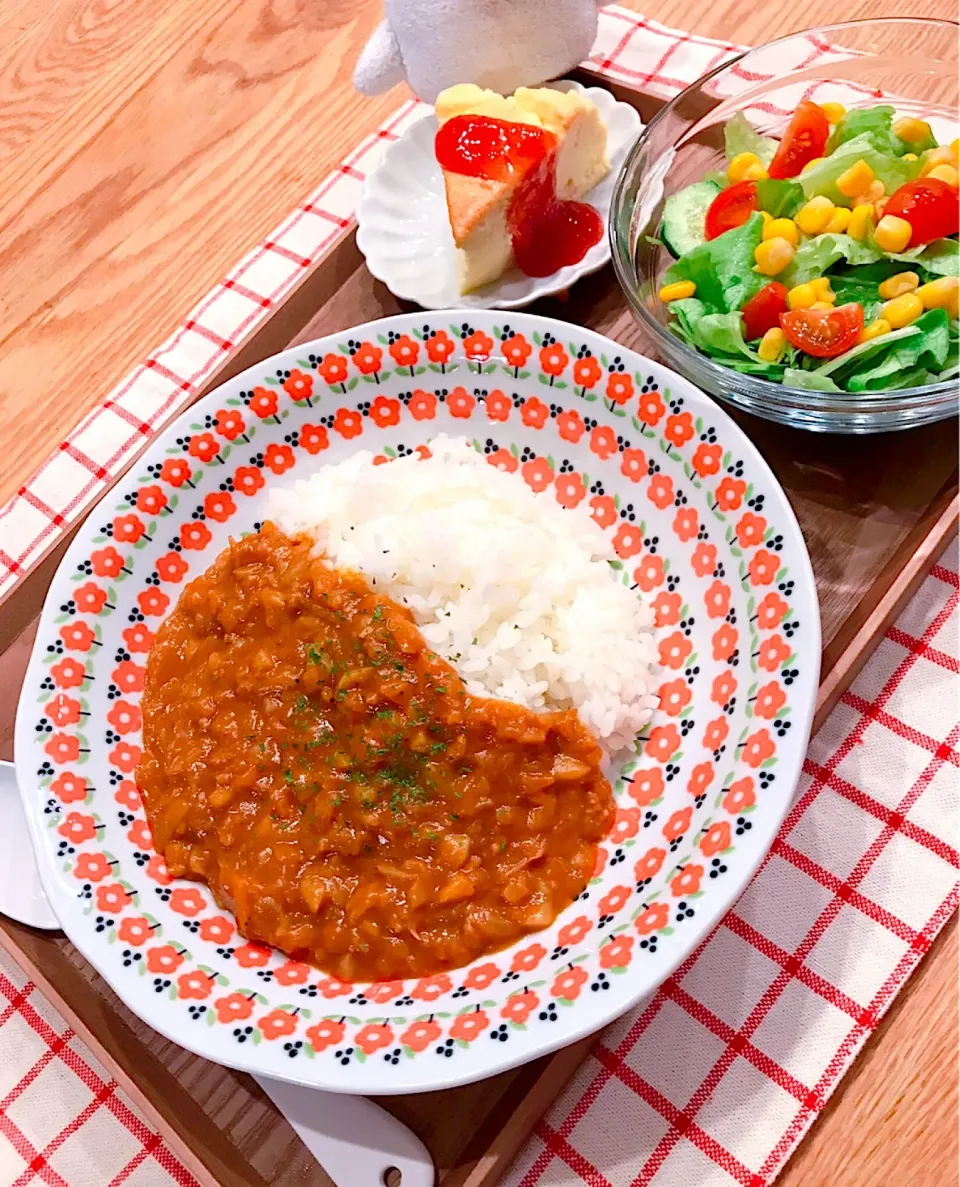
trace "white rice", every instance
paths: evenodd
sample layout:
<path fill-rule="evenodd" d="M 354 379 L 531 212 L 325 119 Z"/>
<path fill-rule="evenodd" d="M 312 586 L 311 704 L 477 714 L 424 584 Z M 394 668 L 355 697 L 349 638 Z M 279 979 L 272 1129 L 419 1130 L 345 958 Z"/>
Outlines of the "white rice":
<path fill-rule="evenodd" d="M 430 443 L 431 458 L 410 456 L 374 467 L 371 452 L 360 452 L 270 495 L 268 516 L 287 534 L 310 533 L 333 566 L 360 570 L 376 588 L 411 609 L 429 645 L 457 669 L 471 694 L 501 697 L 536 710 L 573 708 L 610 754 L 629 746 L 656 706 L 651 611 L 606 562 L 616 558 L 607 535 L 591 518 L 585 502 L 575 509 L 560 508 L 551 492 L 534 493 L 519 474 L 494 469 L 465 438 L 438 437 Z"/>

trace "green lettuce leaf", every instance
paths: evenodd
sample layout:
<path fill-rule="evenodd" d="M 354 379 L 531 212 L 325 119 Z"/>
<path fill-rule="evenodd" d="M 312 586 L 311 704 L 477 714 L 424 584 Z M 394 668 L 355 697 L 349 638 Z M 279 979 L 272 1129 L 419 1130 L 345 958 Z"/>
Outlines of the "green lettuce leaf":
<path fill-rule="evenodd" d="M 769 282 L 769 278 L 753 271 L 755 250 L 761 240 L 763 221 L 759 213 L 754 212 L 744 224 L 700 245 L 680 258 L 668 269 L 664 279 L 667 284 L 690 279 L 696 286 L 696 297 L 705 304 L 709 313 L 725 313 L 739 310 L 752 295 Z"/>
<path fill-rule="evenodd" d="M 768 212 L 773 218 L 790 217 L 803 205 L 806 199 L 802 188 L 797 182 L 777 179 L 763 179 L 756 182 L 759 209 Z"/>
<path fill-rule="evenodd" d="M 788 367 L 784 369 L 782 382 L 786 385 L 808 390 L 831 392 L 839 392 L 843 390 L 831 379 L 827 376 L 820 375 L 817 371 L 810 371 Z"/>
<path fill-rule="evenodd" d="M 879 353 L 887 351 L 892 343 L 919 336 L 921 331 L 916 328 L 916 323 L 853 347 L 842 355 L 815 366 L 812 371 L 823 376 L 834 374 L 849 367 L 853 370 L 853 364 L 861 364 L 864 359 L 871 358 Z"/>
<path fill-rule="evenodd" d="M 708 314 L 701 318 L 695 327 L 695 339 L 697 347 L 711 355 L 741 355 L 756 363 L 762 362 L 754 351 L 746 343 L 743 336 L 742 316 L 738 310 L 727 313 L 719 314 Z"/>
<path fill-rule="evenodd" d="M 960 242 L 955 239 L 937 239 L 926 245 L 904 253 L 891 253 L 890 259 L 919 267 L 936 276 L 960 275 Z"/>
<path fill-rule="evenodd" d="M 750 152 L 755 154 L 765 166 L 769 165 L 778 147 L 778 141 L 758 133 L 741 112 L 737 112 L 724 126 L 725 151 L 728 160 L 743 152 Z"/>
<path fill-rule="evenodd" d="M 902 375 L 909 371 L 919 369 L 936 371 L 942 368 L 946 362 L 950 346 L 949 319 L 945 309 L 932 309 L 923 314 L 911 327 L 918 332 L 905 339 L 893 342 L 853 368 L 846 376 L 845 387 L 852 392 L 889 389 L 913 384 L 900 382 Z"/>
<path fill-rule="evenodd" d="M 789 288 L 824 274 L 832 266 L 842 260 L 857 267 L 877 262 L 883 258 L 883 251 L 869 243 L 862 243 L 845 234 L 829 234 L 825 233 L 811 238 L 805 238 L 798 247 L 791 263 L 779 278 Z"/>
<path fill-rule="evenodd" d="M 907 143 L 891 130 L 896 113 L 894 108 L 889 106 L 877 106 L 863 109 L 855 109 L 846 113 L 835 127 L 827 144 L 827 152 L 831 154 L 840 144 L 865 134 L 879 152 L 901 157 L 908 151 L 919 153 L 936 146 L 936 140 L 931 134 L 918 145 Z"/>
<path fill-rule="evenodd" d="M 808 199 L 817 195 L 824 195 L 839 205 L 849 205 L 849 201 L 836 187 L 835 181 L 858 160 L 863 159 L 872 169 L 876 178 L 883 182 L 887 193 L 891 194 L 901 185 L 918 175 L 921 165 L 920 161 L 907 161 L 888 152 L 882 152 L 875 147 L 869 134 L 864 133 L 842 143 L 829 155 L 800 175 L 797 179 Z"/>

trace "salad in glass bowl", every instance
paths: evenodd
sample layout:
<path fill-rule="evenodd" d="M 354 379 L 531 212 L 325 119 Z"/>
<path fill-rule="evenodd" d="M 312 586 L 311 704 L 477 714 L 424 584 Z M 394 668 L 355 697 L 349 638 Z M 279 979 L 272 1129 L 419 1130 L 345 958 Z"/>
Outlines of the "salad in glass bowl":
<path fill-rule="evenodd" d="M 802 99 L 779 139 L 761 135 L 741 110 L 723 126 L 727 170 L 711 172 L 667 197 L 663 207 L 659 240 L 676 259 L 663 276 L 659 296 L 669 309 L 668 328 L 697 351 L 729 370 L 813 392 L 870 394 L 939 383 L 958 376 L 958 334 L 960 197 L 958 193 L 958 140 L 940 146 L 928 122 L 883 103 L 847 111 L 838 103 L 817 103 Z"/>

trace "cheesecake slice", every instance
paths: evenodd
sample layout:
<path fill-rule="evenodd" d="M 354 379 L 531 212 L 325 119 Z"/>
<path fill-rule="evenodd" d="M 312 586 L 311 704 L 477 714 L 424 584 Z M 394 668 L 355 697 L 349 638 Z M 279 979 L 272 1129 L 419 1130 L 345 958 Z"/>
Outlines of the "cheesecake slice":
<path fill-rule="evenodd" d="M 437 129 L 436 152 L 443 174 L 448 215 L 456 247 L 460 290 L 464 294 L 496 279 L 516 263 L 528 274 L 547 275 L 578 259 L 603 235 L 603 225 L 595 211 L 579 202 L 611 169 L 606 156 L 606 130 L 595 103 L 575 92 L 522 88 L 507 97 L 471 84 L 459 84 L 439 94 L 436 104 Z"/>

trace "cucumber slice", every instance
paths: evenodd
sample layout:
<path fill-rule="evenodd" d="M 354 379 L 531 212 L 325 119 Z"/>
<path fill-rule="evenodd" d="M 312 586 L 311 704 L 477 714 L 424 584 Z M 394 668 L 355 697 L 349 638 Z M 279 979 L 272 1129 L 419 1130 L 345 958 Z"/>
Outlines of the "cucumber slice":
<path fill-rule="evenodd" d="M 704 227 L 706 211 L 722 187 L 712 181 L 704 180 L 690 185 L 667 198 L 663 210 L 661 236 L 669 251 L 678 259 L 705 241 Z"/>

